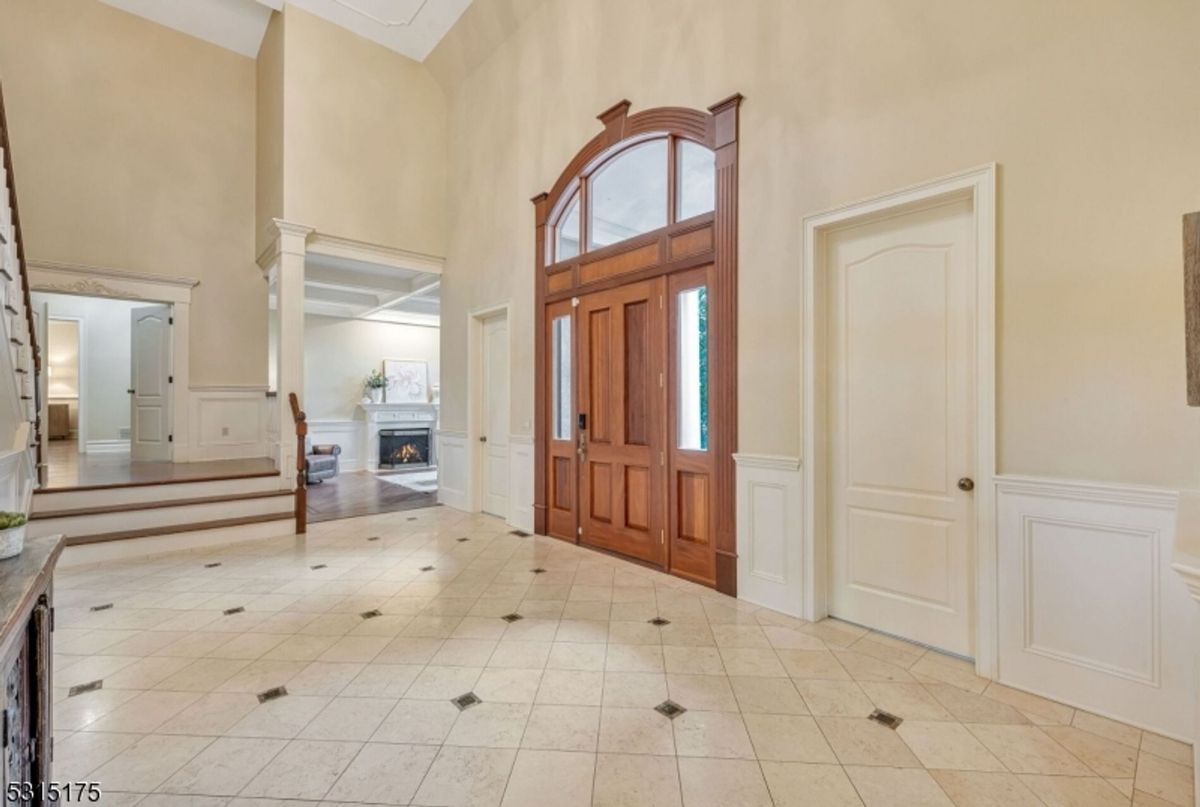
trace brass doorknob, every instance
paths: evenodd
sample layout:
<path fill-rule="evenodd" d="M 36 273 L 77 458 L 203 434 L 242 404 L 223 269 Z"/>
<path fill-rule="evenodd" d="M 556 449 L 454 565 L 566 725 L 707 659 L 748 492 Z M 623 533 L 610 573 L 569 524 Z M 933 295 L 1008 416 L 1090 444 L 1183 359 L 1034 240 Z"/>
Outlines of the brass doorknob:
<path fill-rule="evenodd" d="M 958 480 L 957 486 L 961 491 L 969 492 L 973 490 L 975 486 L 974 482 L 971 478 L 963 477 Z"/>

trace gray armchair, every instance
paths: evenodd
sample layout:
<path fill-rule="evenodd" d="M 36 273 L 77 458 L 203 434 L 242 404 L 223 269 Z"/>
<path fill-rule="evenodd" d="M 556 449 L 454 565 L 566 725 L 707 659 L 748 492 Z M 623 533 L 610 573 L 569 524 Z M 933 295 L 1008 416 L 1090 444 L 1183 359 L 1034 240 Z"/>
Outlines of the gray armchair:
<path fill-rule="evenodd" d="M 323 445 L 310 445 L 305 457 L 306 479 L 308 484 L 318 484 L 327 479 L 335 477 L 339 471 L 339 457 L 341 450 L 340 445 L 330 444 Z"/>

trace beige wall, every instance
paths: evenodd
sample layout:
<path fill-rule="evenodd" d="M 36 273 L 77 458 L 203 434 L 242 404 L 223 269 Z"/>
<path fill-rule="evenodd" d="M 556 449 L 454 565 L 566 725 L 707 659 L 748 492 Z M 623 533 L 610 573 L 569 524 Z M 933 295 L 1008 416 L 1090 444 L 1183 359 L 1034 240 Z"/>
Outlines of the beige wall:
<path fill-rule="evenodd" d="M 276 235 L 272 220 L 283 216 L 284 198 L 284 36 L 285 14 L 273 13 L 271 17 L 256 60 L 256 215 L 255 223 L 256 254 L 260 253 L 271 244 Z"/>
<path fill-rule="evenodd" d="M 196 384 L 261 384 L 266 374 L 266 289 L 254 265 L 255 61 L 91 0 L 0 0 L 0 73 L 6 100 L 28 258 L 121 268 L 129 271 L 192 277 L 202 281 L 194 291 L 191 336 L 191 381 Z"/>
<path fill-rule="evenodd" d="M 336 318 L 309 314 L 305 316 L 305 410 L 311 420 L 347 420 L 355 418 L 356 408 L 364 394 L 362 383 L 371 370 L 381 370 L 384 358 L 423 360 L 429 364 L 429 385 L 439 385 L 439 328 L 363 320 Z"/>
<path fill-rule="evenodd" d="M 1200 488 L 1194 449 L 1200 442 L 1200 413 L 1184 407 L 1180 214 L 1200 207 L 1200 73 L 1194 64 L 1200 5 L 1193 2 L 931 0 L 917 5 L 878 0 L 829 3 L 816 0 L 654 0 L 477 0 L 427 62 L 450 95 L 450 231 L 443 287 L 443 427 L 466 429 L 466 316 L 473 309 L 510 299 L 514 306 L 513 432 L 530 433 L 532 413 L 533 210 L 528 198 L 549 187 L 572 155 L 600 128 L 594 115 L 625 97 L 638 109 L 662 105 L 707 106 L 737 91 L 744 94 L 741 143 L 739 337 L 740 450 L 801 455 L 800 254 L 803 215 L 994 160 L 1000 164 L 998 285 L 999 467 L 1005 472 Z M 486 58 L 470 54 L 478 44 L 503 40 Z"/>
<path fill-rule="evenodd" d="M 284 11 L 284 209 L 287 220 L 311 226 L 323 233 L 430 255 L 444 255 L 446 226 L 446 106 L 442 90 L 424 66 L 290 5 Z"/>

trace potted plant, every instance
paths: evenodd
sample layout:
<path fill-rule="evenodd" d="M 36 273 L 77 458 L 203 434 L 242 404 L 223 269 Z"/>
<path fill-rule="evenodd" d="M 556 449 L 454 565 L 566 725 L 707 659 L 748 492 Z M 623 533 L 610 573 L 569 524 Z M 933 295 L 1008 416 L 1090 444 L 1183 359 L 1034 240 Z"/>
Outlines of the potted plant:
<path fill-rule="evenodd" d="M 378 370 L 372 370 L 366 378 L 364 382 L 364 388 L 369 396 L 372 403 L 377 404 L 382 402 L 383 392 L 387 385 L 387 378 Z"/>
<path fill-rule="evenodd" d="M 14 557 L 22 551 L 24 541 L 27 516 L 23 513 L 0 511 L 0 559 Z"/>

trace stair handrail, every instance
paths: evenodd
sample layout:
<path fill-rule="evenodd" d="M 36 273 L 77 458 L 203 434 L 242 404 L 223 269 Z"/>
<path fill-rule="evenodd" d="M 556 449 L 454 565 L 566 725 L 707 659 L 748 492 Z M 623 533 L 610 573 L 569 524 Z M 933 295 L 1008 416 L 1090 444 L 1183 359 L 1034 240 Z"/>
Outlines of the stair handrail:
<path fill-rule="evenodd" d="M 43 465 L 41 430 L 41 375 L 42 365 L 31 298 L 31 292 L 17 197 L 11 145 L 2 84 L 0 84 L 0 146 L 3 150 L 3 169 L 5 173 L 17 263 L 24 306 L 24 311 L 34 375 L 33 382 L 33 447 L 35 451 L 35 474 L 40 484 Z M 14 379 L 14 383 L 20 385 L 20 379 Z"/>
<path fill-rule="evenodd" d="M 295 502 L 295 525 L 297 534 L 306 534 L 307 522 L 307 500 L 305 454 L 308 429 L 306 414 L 301 410 L 296 392 L 289 392 L 288 397 L 294 421 L 297 442 Z"/>

